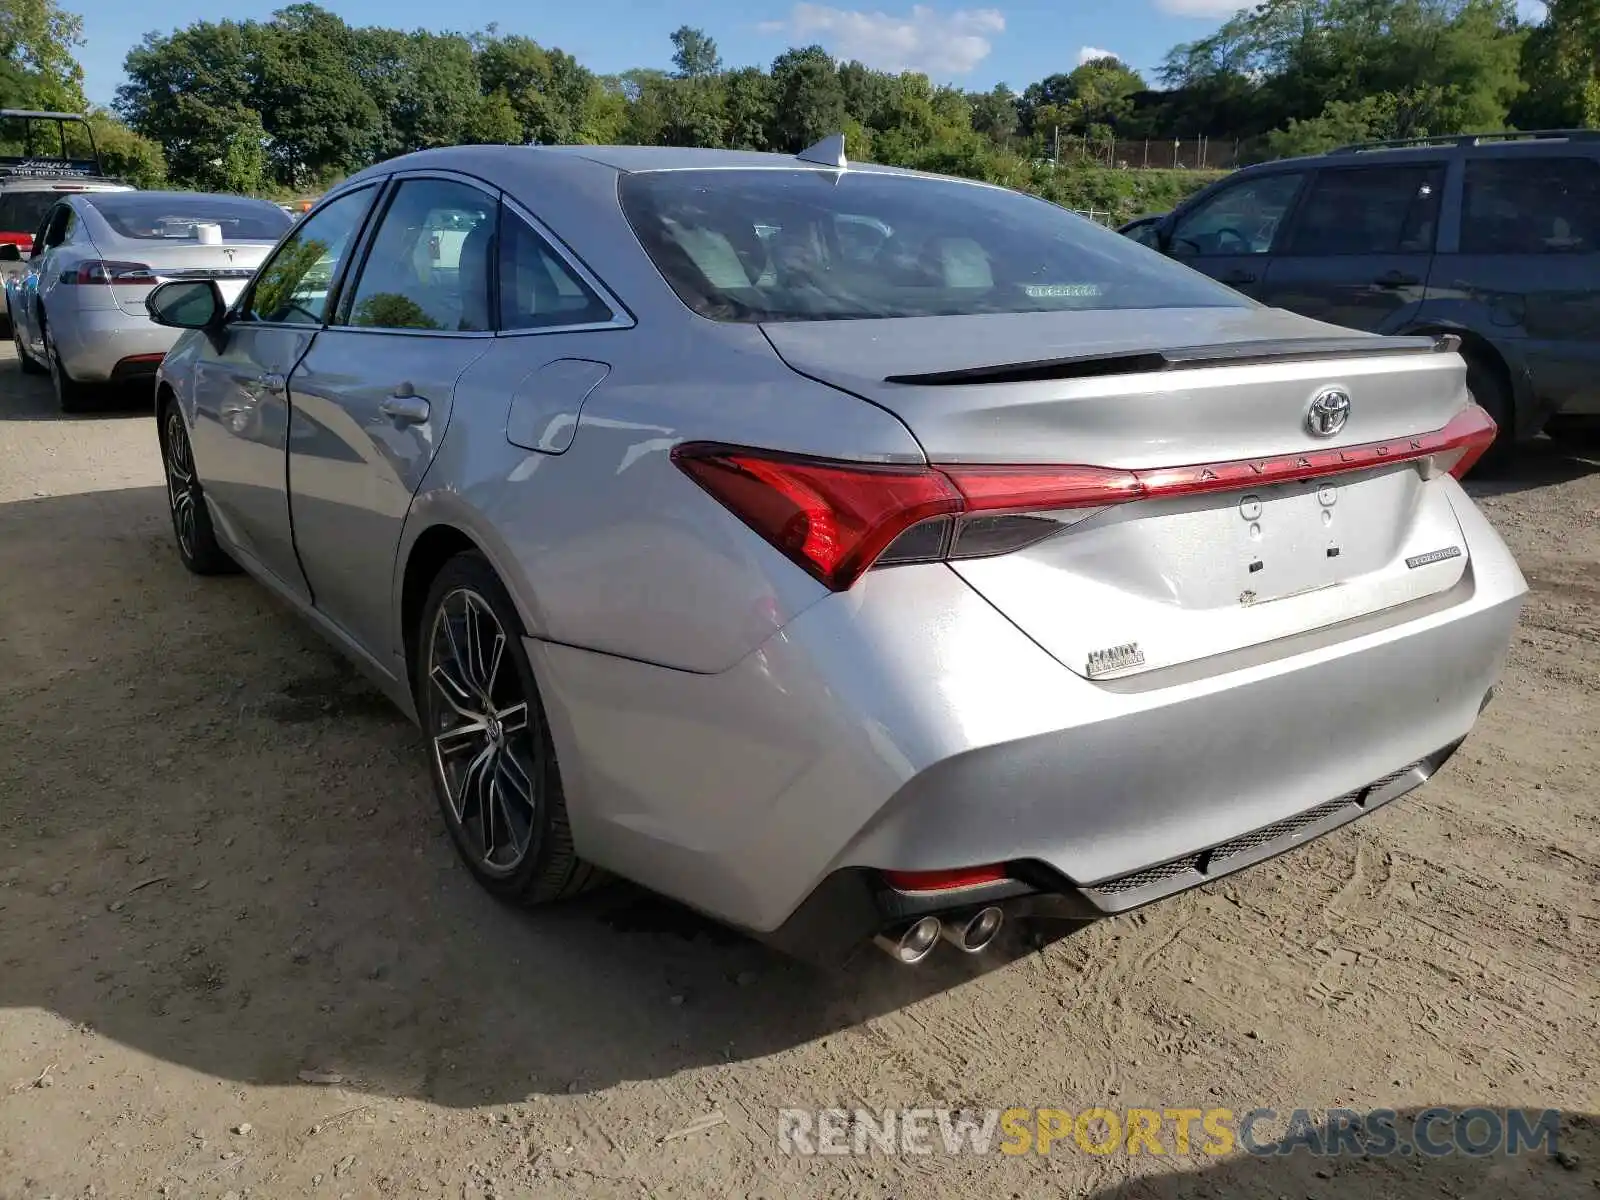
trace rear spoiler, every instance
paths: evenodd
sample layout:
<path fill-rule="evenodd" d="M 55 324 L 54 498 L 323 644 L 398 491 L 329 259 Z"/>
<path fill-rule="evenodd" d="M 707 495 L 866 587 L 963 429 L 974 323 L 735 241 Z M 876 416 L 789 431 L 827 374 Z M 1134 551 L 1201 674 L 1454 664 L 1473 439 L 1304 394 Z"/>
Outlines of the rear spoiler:
<path fill-rule="evenodd" d="M 1430 353 L 1450 353 L 1459 350 L 1460 338 L 1453 334 L 1388 337 L 1366 336 L 1259 340 L 1225 344 L 1096 355 L 1083 355 L 886 377 L 886 383 L 926 386 L 940 386 L 1014 383 L 1155 372 L 1208 367 Z"/>

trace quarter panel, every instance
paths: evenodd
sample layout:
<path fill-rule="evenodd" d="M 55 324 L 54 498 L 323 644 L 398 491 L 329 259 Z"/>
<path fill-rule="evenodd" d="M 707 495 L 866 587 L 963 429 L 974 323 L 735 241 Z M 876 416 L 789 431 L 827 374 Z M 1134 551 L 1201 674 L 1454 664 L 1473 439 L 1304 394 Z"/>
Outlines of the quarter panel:
<path fill-rule="evenodd" d="M 646 328 L 503 338 L 462 377 L 453 424 L 412 510 L 400 562 L 414 539 L 435 520 L 490 528 L 506 579 L 534 636 L 691 671 L 716 672 L 736 662 L 827 592 L 713 500 L 671 463 L 670 450 L 682 440 L 708 439 L 871 461 L 921 461 L 916 443 L 896 418 L 844 393 L 801 379 L 784 366 L 754 327 L 711 325 L 685 313 L 683 327 L 651 334 Z M 571 447 L 559 455 L 521 449 L 505 437 L 511 382 L 561 357 L 610 362 L 613 369 L 585 401 Z"/>

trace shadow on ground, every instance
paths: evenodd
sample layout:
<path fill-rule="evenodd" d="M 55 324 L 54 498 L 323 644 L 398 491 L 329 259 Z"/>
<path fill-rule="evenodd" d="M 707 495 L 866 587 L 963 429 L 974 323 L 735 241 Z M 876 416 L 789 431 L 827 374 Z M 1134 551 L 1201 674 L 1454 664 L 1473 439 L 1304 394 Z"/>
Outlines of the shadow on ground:
<path fill-rule="evenodd" d="M 1236 1155 L 1196 1172 L 1137 1178 L 1091 1194 L 1090 1200 L 1193 1200 L 1210 1197 L 1238 1200 L 1460 1200 L 1580 1200 L 1600 1193 L 1600 1119 L 1591 1114 L 1561 1114 L 1553 1144 L 1543 1141 L 1507 1155 L 1503 1139 L 1498 1150 L 1469 1155 L 1453 1144 L 1457 1131 L 1452 1117 L 1430 1115 L 1431 1109 L 1409 1109 L 1396 1114 L 1394 1151 L 1381 1154 L 1310 1154 L 1302 1140 L 1299 1147 L 1258 1137 L 1259 1155 Z M 1479 1149 L 1489 1143 L 1490 1124 L 1477 1118 L 1464 1126 L 1465 1145 Z M 1505 1108 L 1484 1109 L 1469 1102 L 1438 1106 L 1464 1115 L 1473 1108 L 1493 1113 L 1503 1129 L 1509 1118 Z M 1450 1151 L 1437 1156 L 1403 1152 L 1418 1146 L 1417 1123 L 1421 1119 L 1424 1144 Z M 1530 1126 L 1538 1124 L 1540 1105 L 1524 1109 Z"/>
<path fill-rule="evenodd" d="M 1516 455 L 1509 463 L 1487 475 L 1474 474 L 1465 483 L 1465 490 L 1475 498 L 1513 494 L 1536 488 L 1564 483 L 1600 471 L 1600 442 L 1557 441 L 1541 437 L 1519 448 Z"/>
<path fill-rule="evenodd" d="M 44 1008 L 154 1056 L 223 1078 L 266 1085 L 313 1079 L 459 1106 L 583 1090 L 781 1051 L 954 986 L 1023 952 L 1019 945 L 971 959 L 944 948 L 925 967 L 909 971 L 870 949 L 846 971 L 825 973 L 792 962 L 663 900 L 622 885 L 535 915 L 498 906 L 459 867 L 434 807 L 418 733 L 296 618 L 247 578 L 195 579 L 172 553 L 163 491 L 143 488 L 0 504 L 0 1006 Z"/>
<path fill-rule="evenodd" d="M 0 356 L 0 371 L 6 378 L 4 393 L 0 398 L 0 421 L 80 420 L 124 416 L 149 416 L 153 406 L 154 385 L 152 379 L 91 389 L 82 413 L 66 414 L 60 410 L 48 376 L 23 372 L 7 342 L 0 342 L 5 351 Z"/>

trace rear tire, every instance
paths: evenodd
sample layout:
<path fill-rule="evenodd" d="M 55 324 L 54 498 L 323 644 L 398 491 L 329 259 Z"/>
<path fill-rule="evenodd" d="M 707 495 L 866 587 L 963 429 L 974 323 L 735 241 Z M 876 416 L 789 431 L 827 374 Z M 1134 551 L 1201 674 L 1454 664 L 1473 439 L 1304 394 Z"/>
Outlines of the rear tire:
<path fill-rule="evenodd" d="M 1488 412 L 1498 427 L 1496 439 L 1469 472 L 1468 476 L 1492 474 L 1504 468 L 1512 458 L 1516 448 L 1515 409 L 1510 390 L 1501 372 L 1476 356 L 1468 356 L 1467 361 L 1467 388 L 1474 401 Z"/>
<path fill-rule="evenodd" d="M 456 848 L 478 882 L 499 899 L 523 906 L 534 906 L 574 896 L 602 878 L 598 870 L 578 857 L 574 849 L 552 736 L 522 642 L 523 629 L 515 606 L 487 560 L 474 551 L 452 557 L 434 578 L 417 629 L 414 688 L 422 727 L 429 740 L 430 771 L 441 812 Z"/>
<path fill-rule="evenodd" d="M 89 386 L 72 379 L 63 362 L 48 322 L 41 322 L 48 369 L 60 411 L 67 414 L 83 413 L 91 407 L 94 394 Z"/>
<path fill-rule="evenodd" d="M 46 368 L 42 367 L 32 356 L 22 342 L 20 331 L 13 321 L 11 329 L 11 336 L 21 370 L 24 374 L 39 375 L 46 373 Z"/>

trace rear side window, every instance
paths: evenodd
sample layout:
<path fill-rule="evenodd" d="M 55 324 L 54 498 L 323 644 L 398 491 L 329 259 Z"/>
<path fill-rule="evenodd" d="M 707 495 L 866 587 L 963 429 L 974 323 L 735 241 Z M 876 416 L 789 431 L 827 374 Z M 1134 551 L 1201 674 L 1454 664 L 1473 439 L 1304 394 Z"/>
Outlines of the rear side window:
<path fill-rule="evenodd" d="M 622 177 L 620 192 L 623 209 L 642 245 L 673 289 L 696 312 L 716 320 L 745 322 L 858 319 L 1074 310 L 1248 306 L 1240 295 L 1061 207 L 1004 189 L 944 180 L 861 171 L 719 169 L 642 172 Z"/>
<path fill-rule="evenodd" d="M 1471 159 L 1466 165 L 1460 251 L 1469 254 L 1594 253 L 1600 240 L 1600 164 L 1588 158 L 1519 157 Z"/>
<path fill-rule="evenodd" d="M 499 263 L 501 330 L 519 330 L 606 323 L 613 319 L 611 309 L 576 275 L 527 222 L 509 208 L 502 208 Z"/>
<path fill-rule="evenodd" d="M 1444 169 L 1443 164 L 1418 164 L 1326 171 L 1319 173 L 1296 221 L 1286 253 L 1298 256 L 1362 255 L 1431 252 L 1434 243 Z"/>

